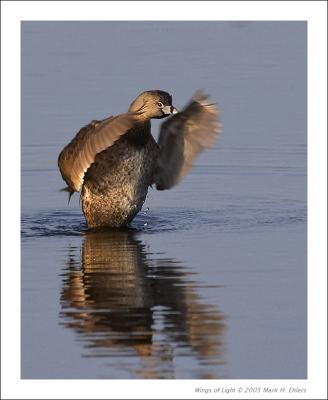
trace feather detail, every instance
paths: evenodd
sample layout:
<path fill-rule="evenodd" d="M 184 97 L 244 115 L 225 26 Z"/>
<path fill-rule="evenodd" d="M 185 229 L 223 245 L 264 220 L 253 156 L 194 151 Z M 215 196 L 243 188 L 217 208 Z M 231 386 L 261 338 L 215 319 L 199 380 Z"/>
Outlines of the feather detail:
<path fill-rule="evenodd" d="M 101 121 L 93 121 L 89 124 L 85 126 L 79 131 L 75 137 L 61 152 L 58 159 L 58 165 L 62 176 L 68 186 L 69 190 L 78 192 L 82 186 L 85 173 L 90 166 L 94 161 L 97 154 L 105 150 L 114 144 L 119 138 L 130 130 L 134 126 L 137 121 L 137 116 L 133 113 L 128 113 L 117 116 L 108 118 Z"/>
<path fill-rule="evenodd" d="M 191 168 L 195 159 L 202 150 L 213 147 L 220 132 L 221 125 L 218 122 L 219 114 L 217 106 L 208 102 L 208 96 L 201 91 L 197 91 L 188 105 L 180 112 L 174 115 L 162 124 L 158 141 L 160 152 L 155 170 L 154 179 L 158 190 L 169 189 L 180 181 L 188 172 Z"/>

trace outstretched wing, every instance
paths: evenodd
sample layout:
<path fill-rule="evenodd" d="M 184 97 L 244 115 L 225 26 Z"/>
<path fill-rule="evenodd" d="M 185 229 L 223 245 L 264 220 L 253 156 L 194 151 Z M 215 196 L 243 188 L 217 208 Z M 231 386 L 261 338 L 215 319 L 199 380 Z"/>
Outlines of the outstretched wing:
<path fill-rule="evenodd" d="M 110 117 L 101 121 L 93 121 L 81 129 L 74 138 L 61 152 L 58 159 L 58 166 L 62 176 L 68 185 L 68 192 L 79 191 L 83 182 L 85 173 L 90 166 L 94 161 L 97 154 L 103 151 L 107 148 L 113 145 L 116 140 L 134 126 L 136 120 L 135 115 L 131 113 L 127 113 L 114 117 Z"/>
<path fill-rule="evenodd" d="M 183 111 L 174 115 L 162 124 L 158 141 L 160 152 L 157 162 L 154 179 L 157 190 L 169 189 L 180 181 L 192 167 L 193 162 L 199 153 L 205 148 L 210 148 L 214 146 L 217 137 L 220 131 L 220 125 L 218 121 L 218 110 L 215 104 L 208 103 L 208 97 L 201 91 L 197 91 L 190 102 Z"/>

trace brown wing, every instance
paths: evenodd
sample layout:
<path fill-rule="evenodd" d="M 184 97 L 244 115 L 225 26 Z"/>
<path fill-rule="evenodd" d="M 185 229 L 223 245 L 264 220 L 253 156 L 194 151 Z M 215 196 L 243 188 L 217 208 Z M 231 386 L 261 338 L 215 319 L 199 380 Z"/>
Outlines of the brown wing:
<path fill-rule="evenodd" d="M 116 140 L 134 126 L 136 119 L 135 115 L 131 113 L 127 113 L 114 117 L 110 117 L 101 121 L 93 121 L 81 129 L 74 138 L 61 152 L 58 159 L 58 165 L 62 176 L 68 185 L 68 191 L 72 192 L 79 191 L 83 182 L 84 175 L 87 170 L 94 161 L 97 154 L 114 144 Z"/>
<path fill-rule="evenodd" d="M 160 150 L 160 154 L 157 161 L 157 165 L 154 179 L 158 190 L 168 189 L 178 183 L 181 179 L 190 169 L 194 160 L 203 149 L 213 147 L 216 139 L 220 131 L 220 125 L 218 121 L 218 110 L 215 104 L 209 104 L 207 100 L 209 98 L 202 91 L 196 92 L 191 101 L 182 112 L 176 114 L 163 123 L 161 129 L 158 143 Z"/>

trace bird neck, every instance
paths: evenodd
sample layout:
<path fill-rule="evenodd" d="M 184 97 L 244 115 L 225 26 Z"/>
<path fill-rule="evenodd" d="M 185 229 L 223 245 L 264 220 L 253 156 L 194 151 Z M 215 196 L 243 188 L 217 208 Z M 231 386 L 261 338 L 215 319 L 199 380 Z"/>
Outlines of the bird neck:
<path fill-rule="evenodd" d="M 126 135 L 129 142 L 138 146 L 142 146 L 146 144 L 148 141 L 151 135 L 151 124 L 149 119 L 148 119 L 144 121 L 139 121 Z"/>

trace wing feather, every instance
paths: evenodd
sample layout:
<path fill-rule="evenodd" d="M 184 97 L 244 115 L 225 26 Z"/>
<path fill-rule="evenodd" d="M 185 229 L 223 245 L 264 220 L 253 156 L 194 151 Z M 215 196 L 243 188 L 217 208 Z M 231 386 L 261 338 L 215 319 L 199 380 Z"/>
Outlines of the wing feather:
<path fill-rule="evenodd" d="M 118 139 L 136 124 L 136 115 L 132 113 L 127 113 L 114 117 L 110 117 L 101 121 L 93 121 L 89 124 L 85 126 L 79 131 L 75 137 L 61 152 L 58 159 L 58 165 L 62 176 L 68 185 L 69 192 L 79 191 L 83 182 L 85 173 L 90 166 L 94 161 L 97 154 L 103 151 L 114 144 Z"/>
<path fill-rule="evenodd" d="M 213 147 L 220 131 L 219 114 L 217 106 L 208 102 L 208 97 L 201 91 L 197 91 L 190 102 L 182 112 L 176 114 L 163 123 L 161 128 L 158 142 L 160 150 L 154 178 L 157 189 L 162 190 L 170 188 L 179 182 L 188 172 L 191 168 L 195 159 L 203 149 Z"/>

